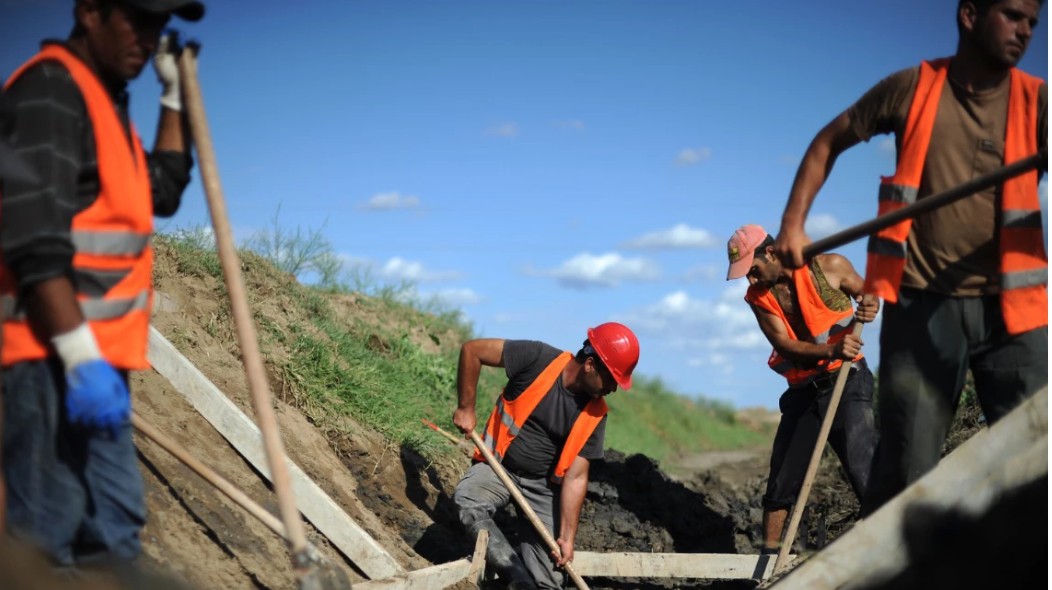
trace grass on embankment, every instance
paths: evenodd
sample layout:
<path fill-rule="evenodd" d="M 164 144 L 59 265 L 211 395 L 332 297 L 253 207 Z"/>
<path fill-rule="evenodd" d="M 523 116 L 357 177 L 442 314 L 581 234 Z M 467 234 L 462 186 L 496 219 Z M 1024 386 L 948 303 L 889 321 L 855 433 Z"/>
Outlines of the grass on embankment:
<path fill-rule="evenodd" d="M 449 431 L 455 431 L 450 419 L 456 403 L 456 370 L 460 344 L 472 336 L 472 327 L 455 312 L 438 312 L 383 288 L 373 289 L 374 297 L 351 293 L 349 287 L 337 285 L 322 289 L 301 284 L 255 253 L 242 251 L 242 267 L 262 350 L 272 375 L 279 375 L 294 402 L 321 428 L 339 430 L 342 416 L 348 416 L 382 433 L 392 444 L 409 446 L 429 458 L 454 452 L 448 441 L 422 425 L 421 418 L 429 419 Z M 737 423 L 730 407 L 704 400 L 689 400 L 667 389 L 660 380 L 639 375 L 631 392 L 620 391 L 607 398 L 610 406 L 606 446 L 628 453 L 643 453 L 659 461 L 673 454 L 756 446 L 770 440 L 768 434 L 758 434 Z M 155 237 L 158 257 L 172 257 L 180 275 L 217 278 L 214 297 L 227 298 L 216 253 L 199 236 L 185 233 Z M 502 369 L 485 369 L 479 387 L 477 412 L 480 431 L 505 378 Z M 277 291 L 282 297 L 279 313 L 269 316 L 260 303 Z M 253 285 L 265 285 L 264 294 L 253 294 Z"/>

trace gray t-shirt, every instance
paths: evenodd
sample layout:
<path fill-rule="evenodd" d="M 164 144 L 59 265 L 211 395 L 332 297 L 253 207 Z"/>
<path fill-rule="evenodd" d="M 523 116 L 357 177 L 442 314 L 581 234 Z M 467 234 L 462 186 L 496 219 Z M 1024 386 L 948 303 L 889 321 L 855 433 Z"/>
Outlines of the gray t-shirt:
<path fill-rule="evenodd" d="M 561 376 L 538 404 L 506 451 L 502 463 L 505 468 L 517 474 L 529 477 L 546 477 L 553 472 L 564 444 L 577 417 L 592 398 L 586 394 L 573 394 L 565 388 Z M 504 345 L 503 356 L 508 382 L 504 391 L 505 400 L 515 400 L 562 351 L 539 341 L 507 340 Z M 590 460 L 603 458 L 606 419 L 605 415 L 578 455 Z"/>

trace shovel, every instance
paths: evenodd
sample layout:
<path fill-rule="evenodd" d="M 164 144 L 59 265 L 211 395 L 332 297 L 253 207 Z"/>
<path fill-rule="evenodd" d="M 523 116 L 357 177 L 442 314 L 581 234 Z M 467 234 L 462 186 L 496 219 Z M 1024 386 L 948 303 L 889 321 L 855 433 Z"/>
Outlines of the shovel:
<path fill-rule="evenodd" d="M 1002 183 L 1010 179 L 1046 165 L 1047 154 L 1036 153 L 950 189 L 924 198 L 892 212 L 861 223 L 809 244 L 803 250 L 803 257 L 806 259 L 842 246 L 860 238 L 877 232 L 899 222 L 922 214 L 957 201 L 985 189 Z"/>
<path fill-rule="evenodd" d="M 816 444 L 809 462 L 805 477 L 792 512 L 788 528 L 786 532 L 774 566 L 773 574 L 777 575 L 788 566 L 787 561 L 792 544 L 795 539 L 804 508 L 809 495 L 834 418 L 853 363 L 844 359 L 839 369 L 833 392 L 822 422 Z M 857 321 L 853 328 L 853 335 L 857 337 L 861 335 L 863 324 Z"/>
<path fill-rule="evenodd" d="M 303 523 L 296 505 L 286 464 L 286 456 L 272 405 L 272 399 L 242 279 L 239 260 L 235 247 L 218 174 L 218 169 L 197 73 L 197 54 L 199 46 L 188 43 L 178 60 L 186 108 L 194 143 L 199 159 L 203 184 L 212 220 L 217 248 L 230 300 L 240 348 L 258 424 L 262 434 L 265 452 L 290 550 L 294 573 L 300 589 L 349 588 L 349 584 L 332 586 L 323 576 L 309 552 Z"/>
<path fill-rule="evenodd" d="M 473 430 L 470 434 L 471 439 L 486 461 L 509 491 L 517 505 L 523 512 L 547 546 L 556 555 L 562 555 L 559 546 L 536 514 L 514 482 L 495 458 L 490 450 Z M 574 571 L 569 561 L 563 567 L 576 586 L 580 590 L 589 590 L 588 586 L 581 576 Z"/>
<path fill-rule="evenodd" d="M 472 445 L 468 443 L 462 437 L 458 437 L 436 425 L 436 424 L 425 418 L 420 419 L 423 424 L 435 431 L 454 444 L 460 449 L 470 456 L 472 453 Z"/>
<path fill-rule="evenodd" d="M 259 520 L 264 525 L 287 541 L 289 539 L 283 523 L 242 491 L 205 464 L 189 453 L 186 449 L 164 434 L 134 411 L 131 417 L 132 426 L 204 479 L 219 491 Z M 307 541 L 307 550 L 313 562 L 325 570 L 329 577 L 343 578 L 337 588 L 350 588 L 350 582 L 344 571 L 319 553 L 316 547 Z"/>

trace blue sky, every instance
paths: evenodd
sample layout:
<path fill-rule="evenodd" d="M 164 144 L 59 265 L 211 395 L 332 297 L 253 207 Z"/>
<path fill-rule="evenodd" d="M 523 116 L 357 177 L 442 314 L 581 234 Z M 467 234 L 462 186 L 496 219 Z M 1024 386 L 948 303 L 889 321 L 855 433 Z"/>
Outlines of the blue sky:
<path fill-rule="evenodd" d="M 376 279 L 415 281 L 421 296 L 435 296 L 462 310 L 481 336 L 537 339 L 576 351 L 587 327 L 613 319 L 634 327 L 642 343 L 639 374 L 661 377 L 674 390 L 746 406 L 775 406 L 785 383 L 765 366 L 769 348 L 743 298 L 745 281 L 725 282 L 727 237 L 743 223 L 759 223 L 775 232 L 799 159 L 816 131 L 886 74 L 953 51 L 956 45 L 955 1 L 631 2 L 259 1 L 250 3 L 212 1 L 202 23 L 174 23 L 187 36 L 201 39 L 200 76 L 224 191 L 238 239 L 267 227 L 279 209 L 285 228 L 321 228 L 347 263 L 365 264 Z M 813 239 L 874 216 L 878 176 L 893 172 L 891 138 L 881 136 L 844 154 L 811 211 Z M 0 71 L 5 77 L 47 37 L 66 37 L 72 20 L 70 0 L 0 0 Z M 150 146 L 160 89 L 150 69 L 132 87 L 134 119 Z M 162 231 L 210 224 L 197 172 L 178 214 Z M 1047 79 L 1046 7 L 1022 68 Z M 838 250 L 864 269 L 864 248 L 858 243 Z M 878 325 L 865 330 L 866 352 L 876 362 Z"/>

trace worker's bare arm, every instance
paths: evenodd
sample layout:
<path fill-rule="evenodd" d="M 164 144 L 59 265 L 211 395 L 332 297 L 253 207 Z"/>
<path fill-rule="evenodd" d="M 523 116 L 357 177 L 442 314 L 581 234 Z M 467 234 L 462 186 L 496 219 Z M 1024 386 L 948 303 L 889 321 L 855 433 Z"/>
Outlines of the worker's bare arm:
<path fill-rule="evenodd" d="M 849 114 L 845 111 L 831 121 L 813 139 L 799 166 L 782 219 L 781 225 L 775 245 L 775 251 L 784 264 L 792 268 L 798 268 L 804 265 L 803 249 L 810 241 L 806 234 L 804 227 L 810 208 L 819 191 L 828 177 L 840 153 L 857 144 L 860 140 L 852 128 Z"/>
<path fill-rule="evenodd" d="M 825 254 L 816 258 L 830 286 L 840 290 L 857 301 L 856 317 L 859 321 L 865 323 L 873 321 L 879 311 L 879 299 L 875 297 L 863 297 L 864 285 L 864 279 L 856 270 L 850 261 L 844 256 L 837 254 Z"/>
<path fill-rule="evenodd" d="M 482 366 L 503 367 L 503 357 L 504 339 L 471 339 L 462 345 L 458 365 L 457 385 L 458 393 L 458 405 L 452 419 L 455 425 L 464 433 L 469 433 L 474 430 L 477 420 L 475 409 L 478 382 Z"/>
<path fill-rule="evenodd" d="M 587 488 L 590 463 L 587 459 L 578 456 L 568 469 L 562 483 L 560 494 L 560 511 L 561 515 L 556 542 L 560 549 L 561 556 L 553 556 L 556 560 L 556 565 L 561 566 L 573 559 L 575 538 L 581 510 Z"/>
<path fill-rule="evenodd" d="M 775 315 L 755 305 L 750 305 L 757 318 L 761 330 L 778 353 L 783 357 L 794 362 L 804 364 L 813 364 L 821 360 L 840 358 L 853 358 L 858 354 L 861 342 L 850 335 L 843 340 L 833 343 L 820 344 L 799 340 L 791 336 L 783 321 Z"/>

